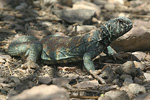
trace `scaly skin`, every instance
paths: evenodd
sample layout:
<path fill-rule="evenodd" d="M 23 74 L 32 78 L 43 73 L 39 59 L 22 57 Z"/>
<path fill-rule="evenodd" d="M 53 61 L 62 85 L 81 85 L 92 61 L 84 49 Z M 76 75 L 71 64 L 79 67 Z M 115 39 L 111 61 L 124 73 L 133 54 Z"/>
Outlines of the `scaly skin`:
<path fill-rule="evenodd" d="M 111 47 L 109 46 L 112 41 L 113 41 L 127 32 L 132 29 L 132 22 L 128 19 L 123 17 L 119 17 L 119 18 L 112 19 L 108 21 L 99 28 L 101 29 L 94 31 L 96 32 L 88 33 L 82 36 L 66 37 L 50 35 L 43 39 L 44 40 L 38 41 L 35 37 L 29 36 L 25 36 L 21 37 L 17 40 L 13 41 L 9 46 L 8 51 L 9 54 L 15 56 L 26 56 L 27 58 L 27 62 L 33 62 L 35 63 L 34 67 L 36 65 L 36 61 L 41 58 L 44 63 L 49 64 L 65 63 L 74 62 L 79 60 L 83 60 L 85 68 L 89 71 L 91 70 L 95 70 L 95 68 L 92 59 L 96 57 L 98 55 L 103 51 L 108 51 L 109 54 L 114 54 L 110 51 L 112 51 Z"/>

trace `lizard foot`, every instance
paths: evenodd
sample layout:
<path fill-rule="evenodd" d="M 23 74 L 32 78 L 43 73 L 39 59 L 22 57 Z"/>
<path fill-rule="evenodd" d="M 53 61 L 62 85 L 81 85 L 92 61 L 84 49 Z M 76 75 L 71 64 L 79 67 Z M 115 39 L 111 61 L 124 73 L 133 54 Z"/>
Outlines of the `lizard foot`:
<path fill-rule="evenodd" d="M 25 69 L 34 69 L 39 67 L 39 65 L 32 61 L 30 61 L 26 62 L 26 63 L 21 65 L 22 68 Z"/>
<path fill-rule="evenodd" d="M 119 59 L 117 60 L 123 60 L 123 58 L 126 58 L 130 56 L 132 54 L 128 52 L 124 53 L 125 52 L 119 52 L 121 53 L 115 53 L 113 56 L 114 61 L 115 60 Z"/>
<path fill-rule="evenodd" d="M 90 74 L 96 79 L 97 79 L 99 83 L 106 84 L 105 80 L 103 79 L 98 75 L 97 75 L 99 72 L 99 70 L 89 70 Z"/>

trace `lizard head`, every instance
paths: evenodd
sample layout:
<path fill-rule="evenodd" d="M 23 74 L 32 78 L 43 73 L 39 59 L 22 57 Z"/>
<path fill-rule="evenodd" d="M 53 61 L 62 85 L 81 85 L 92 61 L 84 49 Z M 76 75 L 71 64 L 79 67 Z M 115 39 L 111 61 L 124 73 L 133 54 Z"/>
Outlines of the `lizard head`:
<path fill-rule="evenodd" d="M 106 37 L 111 41 L 115 40 L 116 39 L 132 29 L 133 24 L 132 24 L 131 20 L 130 20 L 127 18 L 123 17 L 119 17 L 119 18 L 112 19 L 105 23 L 102 27 L 104 33 L 103 34 L 104 37 Z"/>

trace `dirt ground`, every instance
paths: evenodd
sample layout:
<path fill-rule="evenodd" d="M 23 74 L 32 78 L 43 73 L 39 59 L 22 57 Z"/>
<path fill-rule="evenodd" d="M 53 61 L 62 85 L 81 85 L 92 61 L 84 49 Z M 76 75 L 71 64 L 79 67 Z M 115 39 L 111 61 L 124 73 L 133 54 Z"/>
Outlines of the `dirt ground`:
<path fill-rule="evenodd" d="M 82 61 L 80 62 L 71 63 L 64 65 L 49 65 L 43 64 L 39 59 L 38 63 L 40 67 L 38 68 L 29 69 L 21 67 L 26 61 L 24 58 L 11 56 L 7 53 L 7 49 L 9 45 L 12 41 L 20 36 L 25 35 L 31 35 L 36 37 L 40 40 L 48 35 L 56 34 L 60 34 L 66 36 L 78 36 L 83 35 L 89 32 L 97 29 L 101 25 L 99 24 L 107 21 L 107 20 L 121 16 L 127 17 L 133 21 L 133 25 L 136 20 L 140 20 L 141 22 L 139 25 L 144 27 L 144 29 L 148 34 L 147 38 L 141 38 L 146 41 L 150 35 L 150 3 L 149 0 L 109 0 L 102 0 L 101 2 L 98 0 L 84 0 L 87 2 L 96 5 L 96 7 L 92 5 L 89 7 L 85 2 L 85 8 L 89 9 L 94 9 L 96 15 L 91 15 L 88 21 L 84 19 L 79 21 L 76 19 L 67 19 L 56 13 L 57 11 L 65 9 L 76 9 L 74 5 L 79 5 L 81 8 L 80 4 L 76 4 L 76 0 L 63 0 L 65 1 L 57 0 L 38 0 L 0 0 L 0 100 L 4 100 L 12 96 L 20 93 L 27 89 L 43 84 L 50 85 L 56 85 L 65 88 L 68 92 L 70 96 L 70 100 L 78 100 L 82 99 L 89 100 L 94 100 L 96 99 L 103 100 L 105 99 L 100 99 L 104 94 L 106 97 L 106 93 L 113 90 L 121 90 L 125 91 L 127 95 L 130 100 L 141 100 L 137 99 L 140 94 L 149 93 L 150 89 L 150 59 L 149 50 L 150 52 L 149 43 L 145 44 L 143 41 L 142 47 L 138 46 L 137 48 L 132 49 L 132 45 L 130 44 L 131 49 L 124 48 L 123 50 L 117 50 L 117 54 L 122 54 L 122 59 L 115 59 L 103 53 L 97 56 L 94 60 L 94 64 L 97 70 L 101 70 L 99 76 L 105 80 L 106 84 L 102 84 L 93 78 L 85 69 Z M 137 93 L 130 91 L 130 84 L 135 84 L 139 85 L 144 88 L 139 90 L 135 87 L 131 89 L 137 91 Z M 142 21 L 149 23 L 143 26 Z M 87 25 L 92 27 L 83 28 L 82 27 Z M 78 26 L 80 26 L 81 30 L 79 30 Z M 142 42 L 139 39 L 138 43 Z M 142 49 L 145 45 L 145 50 Z M 144 100 L 149 100 L 147 99 L 141 99 Z"/>

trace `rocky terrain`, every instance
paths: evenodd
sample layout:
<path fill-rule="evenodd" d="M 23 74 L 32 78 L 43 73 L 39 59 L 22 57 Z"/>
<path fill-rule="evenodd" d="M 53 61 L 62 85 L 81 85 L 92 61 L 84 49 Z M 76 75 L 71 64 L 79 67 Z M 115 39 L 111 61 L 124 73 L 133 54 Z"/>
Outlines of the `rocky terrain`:
<path fill-rule="evenodd" d="M 150 37 L 150 0 L 0 0 L 0 100 L 149 100 L 150 98 Z M 112 18 L 120 17 L 118 16 L 123 16 L 128 18 L 132 20 L 133 24 L 132 30 L 127 33 L 116 40 L 111 45 L 117 52 L 118 58 L 109 57 L 102 53 L 94 59 L 95 68 L 100 71 L 99 75 L 107 84 L 102 84 L 91 76 L 85 69 L 82 62 L 77 62 L 66 65 L 46 65 L 39 61 L 40 68 L 29 70 L 20 66 L 25 63 L 25 59 L 18 57 L 12 57 L 7 53 L 7 49 L 11 41 L 21 36 L 26 35 L 32 35 L 38 38 L 39 40 L 48 35 L 59 34 L 70 37 L 75 36 L 79 36 L 95 30 L 99 28 L 101 24 Z"/>

